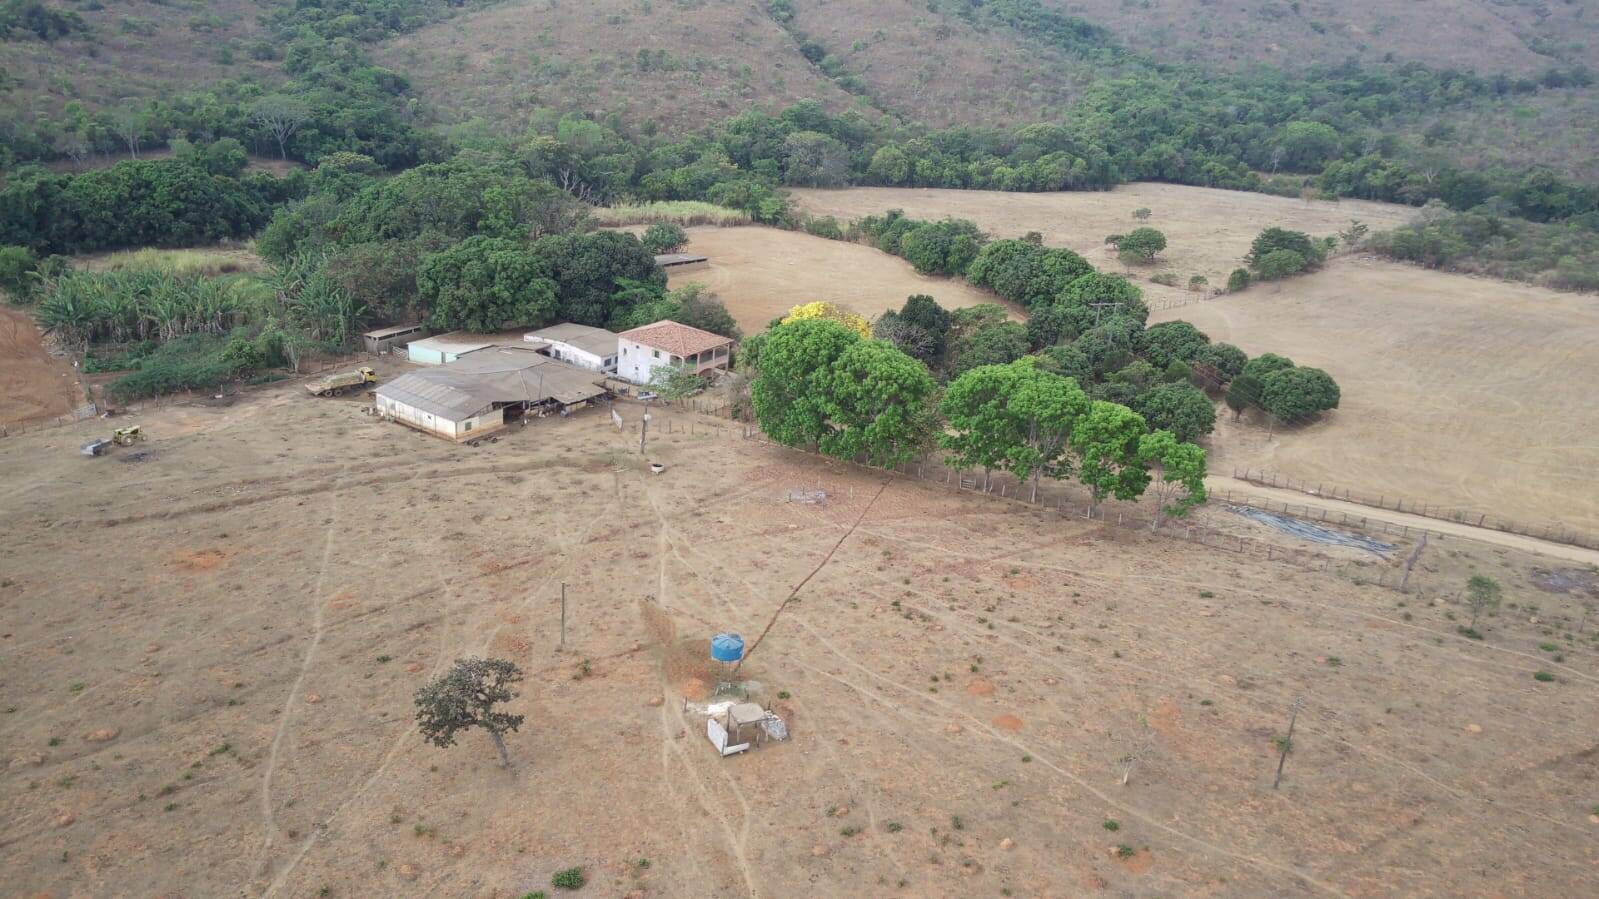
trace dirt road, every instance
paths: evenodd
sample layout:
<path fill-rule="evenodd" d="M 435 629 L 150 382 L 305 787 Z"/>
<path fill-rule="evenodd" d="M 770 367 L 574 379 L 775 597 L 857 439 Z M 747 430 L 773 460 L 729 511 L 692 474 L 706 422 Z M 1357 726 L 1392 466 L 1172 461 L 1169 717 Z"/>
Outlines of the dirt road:
<path fill-rule="evenodd" d="M 1213 476 L 1206 479 L 1207 488 L 1214 495 L 1228 490 L 1294 506 L 1303 505 L 1332 512 L 1359 516 L 1363 518 L 1470 539 L 1480 542 L 1592 565 L 1599 566 L 1599 551 L 1467 524 L 1378 508 L 1287 489 L 1266 487 L 1237 478 Z"/>

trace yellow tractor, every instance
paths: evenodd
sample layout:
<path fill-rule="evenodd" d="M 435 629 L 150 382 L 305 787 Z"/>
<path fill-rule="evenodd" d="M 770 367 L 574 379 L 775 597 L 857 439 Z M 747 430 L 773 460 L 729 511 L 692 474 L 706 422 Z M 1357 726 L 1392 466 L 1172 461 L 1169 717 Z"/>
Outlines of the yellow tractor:
<path fill-rule="evenodd" d="M 123 446 L 130 446 L 145 439 L 139 424 L 117 429 L 113 433 L 113 440 L 116 445 Z"/>

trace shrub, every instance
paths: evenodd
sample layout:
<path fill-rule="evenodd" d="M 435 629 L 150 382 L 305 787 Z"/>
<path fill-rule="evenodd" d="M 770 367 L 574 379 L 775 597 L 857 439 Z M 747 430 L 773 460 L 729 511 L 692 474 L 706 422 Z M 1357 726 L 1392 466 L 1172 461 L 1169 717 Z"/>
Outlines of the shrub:
<path fill-rule="evenodd" d="M 1229 293 L 1234 293 L 1239 292 L 1247 288 L 1251 282 L 1251 276 L 1248 270 L 1243 268 L 1236 268 L 1229 275 L 1226 288 Z"/>
<path fill-rule="evenodd" d="M 1541 670 L 1533 674 L 1534 680 L 1541 682 L 1551 682 L 1555 680 L 1554 674 Z"/>
<path fill-rule="evenodd" d="M 552 878 L 552 885 L 557 888 L 571 890 L 578 890 L 587 882 L 580 867 L 573 867 L 555 873 Z"/>
<path fill-rule="evenodd" d="M 30 301 L 37 285 L 36 274 L 39 268 L 39 259 L 31 248 L 18 246 L 0 246 L 0 288 L 18 302 Z"/>
<path fill-rule="evenodd" d="M 1308 265 L 1308 259 L 1301 253 L 1286 249 L 1272 250 L 1260 258 L 1255 265 L 1255 271 L 1262 280 L 1278 280 L 1304 271 Z"/>
<path fill-rule="evenodd" d="M 674 223 L 659 222 L 649 226 L 644 233 L 642 240 L 645 248 L 656 254 L 674 253 L 680 250 L 688 243 L 688 235 L 682 226 Z"/>

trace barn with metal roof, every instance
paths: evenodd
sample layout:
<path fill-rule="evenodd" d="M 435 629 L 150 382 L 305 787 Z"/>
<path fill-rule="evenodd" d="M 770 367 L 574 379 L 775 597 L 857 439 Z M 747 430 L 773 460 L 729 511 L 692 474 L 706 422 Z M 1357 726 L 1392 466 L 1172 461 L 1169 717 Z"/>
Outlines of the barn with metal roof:
<path fill-rule="evenodd" d="M 382 416 L 432 434 L 456 441 L 473 439 L 504 427 L 529 412 L 565 410 L 582 405 L 607 393 L 597 373 L 570 366 L 525 347 L 488 347 L 441 366 L 409 372 L 376 388 L 377 409 Z"/>

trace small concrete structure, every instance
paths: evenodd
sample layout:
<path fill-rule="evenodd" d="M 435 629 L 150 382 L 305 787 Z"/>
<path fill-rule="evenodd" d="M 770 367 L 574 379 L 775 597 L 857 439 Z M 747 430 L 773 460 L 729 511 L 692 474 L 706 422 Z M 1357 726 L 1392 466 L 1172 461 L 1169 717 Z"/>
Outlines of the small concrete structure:
<path fill-rule="evenodd" d="M 457 361 L 462 356 L 496 345 L 493 340 L 483 336 L 462 332 L 449 333 L 410 342 L 407 347 L 408 359 L 413 363 L 429 365 L 442 365 Z"/>
<path fill-rule="evenodd" d="M 540 353 L 583 369 L 605 373 L 614 373 L 617 365 L 618 335 L 605 329 L 572 323 L 563 323 L 526 334 L 523 339 Z"/>
<path fill-rule="evenodd" d="M 619 349 L 617 364 L 617 377 L 639 384 L 648 383 L 655 369 L 667 366 L 685 366 L 694 375 L 713 370 L 728 370 L 733 342 L 730 338 L 668 320 L 663 321 L 633 329 L 618 335 Z"/>
<path fill-rule="evenodd" d="M 531 411 L 539 414 L 576 409 L 607 393 L 598 382 L 598 374 L 558 362 L 529 348 L 496 346 L 472 352 L 454 362 L 431 368 L 410 372 L 381 385 L 376 392 L 376 407 L 380 415 L 425 432 L 456 441 L 472 440 L 498 430 Z"/>
<path fill-rule="evenodd" d="M 668 253 L 654 256 L 655 263 L 669 274 L 678 271 L 688 269 L 695 269 L 708 266 L 708 257 L 682 253 Z"/>
<path fill-rule="evenodd" d="M 364 332 L 363 337 L 366 352 L 375 354 L 387 352 L 397 346 L 404 346 L 413 341 L 425 338 L 428 332 L 424 324 L 405 324 Z"/>

